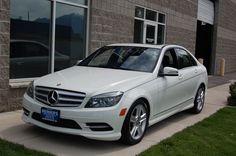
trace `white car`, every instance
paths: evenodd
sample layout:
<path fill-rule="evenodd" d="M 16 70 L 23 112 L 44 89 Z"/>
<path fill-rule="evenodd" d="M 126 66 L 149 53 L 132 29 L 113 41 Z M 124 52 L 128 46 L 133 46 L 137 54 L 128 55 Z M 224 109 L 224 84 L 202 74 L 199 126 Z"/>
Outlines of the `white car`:
<path fill-rule="evenodd" d="M 120 140 L 125 143 L 130 144 L 135 144 L 141 141 L 148 127 L 172 115 L 184 110 L 189 110 L 194 113 L 200 113 L 204 107 L 205 92 L 207 88 L 208 78 L 206 68 L 196 60 L 196 58 L 187 50 L 181 46 L 173 45 L 154 45 L 132 44 L 114 44 L 103 47 L 92 54 L 77 65 L 67 69 L 45 76 L 31 83 L 26 92 L 23 99 L 23 108 L 24 112 L 23 117 L 24 121 L 52 131 L 84 136 L 91 139 L 103 140 L 107 141 Z"/>

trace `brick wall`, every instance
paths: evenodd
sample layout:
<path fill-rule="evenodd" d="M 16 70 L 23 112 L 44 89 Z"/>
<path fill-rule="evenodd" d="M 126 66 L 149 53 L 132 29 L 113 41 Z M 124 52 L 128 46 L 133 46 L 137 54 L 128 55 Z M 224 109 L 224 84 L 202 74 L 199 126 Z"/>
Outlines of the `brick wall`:
<path fill-rule="evenodd" d="M 221 58 L 225 58 L 226 62 L 226 73 L 232 72 L 236 71 L 236 21 L 235 17 L 236 13 L 236 1 L 234 0 L 218 0 L 216 4 L 217 4 L 217 10 L 216 14 L 217 22 L 217 31 L 216 52 L 216 73 L 219 73 L 219 69 L 220 69 L 219 65 L 220 61 Z"/>
<path fill-rule="evenodd" d="M 167 34 L 166 43 L 175 44 L 181 45 L 188 49 L 190 52 L 194 54 L 195 52 L 196 37 L 196 33 L 195 31 L 187 30 L 182 28 L 178 28 L 170 26 L 167 26 Z"/>
<path fill-rule="evenodd" d="M 138 5 L 152 9 L 166 14 L 167 21 L 166 36 L 166 43 L 170 43 L 179 44 L 186 46 L 190 51 L 194 53 L 195 49 L 196 32 L 197 16 L 197 0 L 190 1 L 182 0 L 164 0 L 141 0 L 137 1 L 131 0 L 93 0 L 91 5 L 90 32 L 90 47 L 89 51 L 92 52 L 96 49 L 104 45 L 112 43 L 123 42 L 133 42 L 134 24 L 134 16 L 135 6 Z"/>
<path fill-rule="evenodd" d="M 10 111 L 17 110 L 22 108 L 22 98 L 25 92 L 26 88 L 10 88 L 8 92 L 8 111 Z"/>
<path fill-rule="evenodd" d="M 175 11 L 179 13 L 180 13 L 194 17 L 198 16 L 197 15 L 197 6 L 198 0 L 146 0 L 147 3 L 160 5 L 162 7 L 170 9 Z"/>
<path fill-rule="evenodd" d="M 8 93 L 9 75 L 9 37 L 10 39 L 9 32 L 9 27 L 10 23 L 9 18 L 9 1 L 7 0 L 0 0 L 0 112 L 7 111 L 8 109 Z"/>
<path fill-rule="evenodd" d="M 117 1 L 113 0 L 93 0 L 91 6 L 91 17 L 90 22 L 91 26 L 90 31 L 90 47 L 89 51 L 91 52 L 100 47 L 107 44 L 119 42 L 133 42 L 134 14 L 135 6 L 138 5 L 159 11 L 166 14 L 167 21 L 166 24 L 166 44 L 179 44 L 184 46 L 194 54 L 195 53 L 197 17 L 198 0 L 193 0 L 189 1 L 183 0 L 140 0 L 136 1 L 132 0 L 121 0 Z M 235 18 L 236 10 L 236 0 L 216 0 L 216 21 L 215 25 L 216 29 L 216 37 L 213 50 L 216 63 L 215 74 L 217 74 L 219 69 L 219 61 L 222 57 L 226 59 L 226 73 L 236 71 L 236 56 L 235 52 L 236 46 L 236 22 Z"/>
<path fill-rule="evenodd" d="M 117 1 L 115 0 L 93 0 L 95 1 L 91 1 L 90 30 L 90 52 L 92 52 L 98 48 L 105 45 L 113 43 L 124 42 L 133 42 L 133 37 L 134 11 L 133 6 L 128 1 L 122 0 Z"/>

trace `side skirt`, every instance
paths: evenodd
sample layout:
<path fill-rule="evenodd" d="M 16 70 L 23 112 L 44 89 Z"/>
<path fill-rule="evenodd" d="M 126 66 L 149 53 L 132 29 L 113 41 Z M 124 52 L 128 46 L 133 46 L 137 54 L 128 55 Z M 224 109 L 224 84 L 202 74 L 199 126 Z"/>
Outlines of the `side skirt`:
<path fill-rule="evenodd" d="M 193 99 L 189 99 L 189 100 L 183 103 L 165 111 L 156 115 L 155 115 L 153 119 L 149 120 L 149 127 L 173 115 L 183 111 L 186 110 L 190 109 L 190 108 L 194 107 L 194 103 L 192 103 Z M 191 104 L 188 103 L 192 102 L 191 103 Z"/>

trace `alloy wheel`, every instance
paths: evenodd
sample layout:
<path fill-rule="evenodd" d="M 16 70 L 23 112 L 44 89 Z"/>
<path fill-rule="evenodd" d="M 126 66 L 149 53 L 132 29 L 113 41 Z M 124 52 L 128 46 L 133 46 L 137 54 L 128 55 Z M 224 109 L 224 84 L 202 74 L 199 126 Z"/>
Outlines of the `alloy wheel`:
<path fill-rule="evenodd" d="M 204 104 L 205 96 L 205 92 L 203 88 L 200 88 L 198 92 L 197 99 L 197 108 L 199 111 L 202 110 Z"/>
<path fill-rule="evenodd" d="M 132 139 L 136 140 L 140 139 L 143 135 L 145 131 L 147 123 L 147 112 L 145 108 L 142 104 L 137 104 L 139 105 L 136 105 L 131 113 L 129 125 L 129 129 L 130 135 L 132 138 Z"/>

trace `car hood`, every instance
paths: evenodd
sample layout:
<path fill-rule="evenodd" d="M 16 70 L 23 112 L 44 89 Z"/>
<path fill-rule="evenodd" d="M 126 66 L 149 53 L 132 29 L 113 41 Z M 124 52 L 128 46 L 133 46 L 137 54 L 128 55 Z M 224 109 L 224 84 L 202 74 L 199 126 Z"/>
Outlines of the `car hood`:
<path fill-rule="evenodd" d="M 76 91 L 83 92 L 87 94 L 87 96 L 92 96 L 108 92 L 119 91 L 125 92 L 139 85 L 149 81 L 153 78 L 153 73 L 137 72 L 133 71 L 121 70 L 101 68 L 89 67 L 75 66 L 70 68 L 57 72 L 50 74 L 39 79 L 34 82 L 34 86 L 43 86 L 55 88 L 59 88 L 63 89 Z"/>

